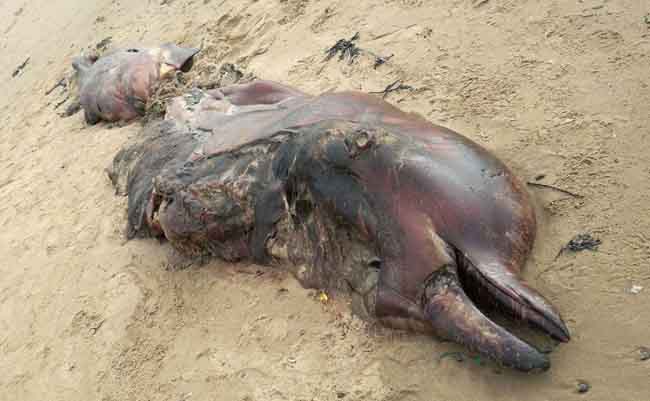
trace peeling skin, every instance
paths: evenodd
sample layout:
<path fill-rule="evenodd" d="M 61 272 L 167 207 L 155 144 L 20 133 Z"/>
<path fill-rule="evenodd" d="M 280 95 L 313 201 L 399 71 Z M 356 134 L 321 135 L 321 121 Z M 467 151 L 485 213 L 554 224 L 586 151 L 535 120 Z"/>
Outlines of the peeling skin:
<path fill-rule="evenodd" d="M 95 124 L 101 120 L 110 121 L 130 120 L 144 114 L 146 104 L 152 93 L 153 87 L 156 82 L 167 77 L 173 72 L 191 68 L 193 58 L 199 50 L 191 48 L 182 48 L 172 44 L 165 44 L 156 48 L 144 48 L 138 47 L 115 50 L 98 59 L 92 56 L 79 57 L 74 60 L 73 65 L 76 71 L 79 88 L 80 103 L 84 110 L 85 118 L 89 124 Z"/>
<path fill-rule="evenodd" d="M 426 331 L 461 344 L 500 363 L 524 371 L 542 371 L 551 366 L 548 357 L 488 319 L 466 293 L 478 294 L 516 317 L 534 325 L 560 341 L 569 341 L 569 332 L 554 307 L 519 277 L 535 237 L 535 217 L 525 189 L 502 162 L 472 141 L 448 129 L 434 125 L 417 116 L 403 112 L 377 98 L 354 91 L 311 96 L 276 83 L 259 81 L 176 98 L 168 108 L 167 121 L 146 129 L 139 143 L 123 151 L 115 160 L 110 176 L 118 183 L 129 177 L 129 233 L 162 236 L 183 253 L 216 256 L 229 261 L 249 259 L 262 264 L 278 264 L 289 268 L 304 286 L 352 293 L 354 312 L 395 327 Z"/>

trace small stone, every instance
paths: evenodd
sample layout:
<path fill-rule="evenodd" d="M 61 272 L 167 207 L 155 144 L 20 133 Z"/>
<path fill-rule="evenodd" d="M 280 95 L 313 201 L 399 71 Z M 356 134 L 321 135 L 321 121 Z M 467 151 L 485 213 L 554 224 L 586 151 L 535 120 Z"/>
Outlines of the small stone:
<path fill-rule="evenodd" d="M 338 399 L 342 399 L 346 397 L 347 395 L 347 393 L 343 392 L 337 392 L 337 397 Z"/>
<path fill-rule="evenodd" d="M 601 245 L 601 240 L 593 237 L 589 234 L 580 234 L 572 238 L 569 242 L 565 248 L 571 251 L 576 252 L 584 250 L 590 250 L 594 251 L 598 249 L 599 245 Z"/>
<path fill-rule="evenodd" d="M 591 388 L 590 384 L 585 381 L 578 381 L 577 386 L 577 392 L 581 394 L 587 393 L 590 389 Z"/>

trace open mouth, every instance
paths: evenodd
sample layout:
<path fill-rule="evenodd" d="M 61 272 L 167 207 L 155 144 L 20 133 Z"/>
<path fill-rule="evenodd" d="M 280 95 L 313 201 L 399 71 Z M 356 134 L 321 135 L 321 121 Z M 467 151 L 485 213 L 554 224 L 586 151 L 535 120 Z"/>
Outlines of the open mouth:
<path fill-rule="evenodd" d="M 478 267 L 466 260 L 457 267 L 449 266 L 439 271 L 428 281 L 423 301 L 424 311 L 438 335 L 466 346 L 471 350 L 496 361 L 502 365 L 526 372 L 545 371 L 551 366 L 547 356 L 532 345 L 490 319 L 483 310 L 493 308 L 512 318 L 530 325 L 560 342 L 567 342 L 570 338 L 570 333 L 555 308 L 536 291 L 502 266 L 496 264 Z"/>

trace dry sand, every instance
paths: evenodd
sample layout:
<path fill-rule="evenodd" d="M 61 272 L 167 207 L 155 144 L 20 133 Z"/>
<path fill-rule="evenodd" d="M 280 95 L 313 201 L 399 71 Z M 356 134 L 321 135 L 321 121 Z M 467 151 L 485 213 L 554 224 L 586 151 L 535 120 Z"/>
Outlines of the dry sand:
<path fill-rule="evenodd" d="M 3 0 L 0 6 L 0 256 L 0 400 L 236 400 L 410 400 L 443 401 L 517 400 L 650 400 L 650 361 L 640 361 L 639 346 L 650 346 L 650 138 L 650 30 L 649 1 L 628 0 L 533 1 L 521 0 L 339 0 L 165 1 Z M 190 45 L 204 45 L 203 62 L 233 62 L 260 77 L 286 82 L 312 93 L 333 89 L 379 90 L 399 78 L 416 89 L 389 94 L 388 101 L 464 133 L 493 151 L 527 181 L 544 174 L 542 181 L 584 195 L 580 200 L 549 189 L 531 188 L 539 211 L 539 237 L 525 277 L 560 308 L 573 334 L 573 341 L 554 350 L 550 372 L 532 377 L 469 360 L 461 363 L 441 356 L 463 348 L 424 336 L 375 328 L 352 318 L 340 298 L 325 305 L 282 273 L 256 274 L 257 267 L 216 262 L 179 271 L 167 269 L 168 248 L 152 240 L 124 241 L 125 199 L 116 197 L 103 171 L 121 145 L 138 132 L 139 123 L 121 127 L 84 127 L 81 114 L 62 120 L 54 108 L 67 94 L 59 87 L 47 97 L 43 94 L 68 72 L 72 56 L 110 36 L 115 44 L 171 40 Z M 338 39 L 358 32 L 360 47 L 394 58 L 376 70 L 366 55 L 352 66 L 335 60 L 323 62 L 323 51 Z M 558 250 L 577 233 L 588 232 L 604 241 L 598 252 L 567 253 L 555 259 Z M 577 394 L 577 380 L 590 382 L 590 392 Z M 28 64 L 14 79 L 11 73 L 30 56 Z M 629 292 L 633 285 L 645 287 L 638 293 Z"/>

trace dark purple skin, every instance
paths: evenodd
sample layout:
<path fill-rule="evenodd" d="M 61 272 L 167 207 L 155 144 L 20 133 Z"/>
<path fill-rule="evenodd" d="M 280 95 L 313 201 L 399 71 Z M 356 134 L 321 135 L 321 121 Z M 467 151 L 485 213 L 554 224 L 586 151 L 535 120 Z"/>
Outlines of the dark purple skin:
<path fill-rule="evenodd" d="M 471 140 L 448 129 L 431 124 L 417 115 L 405 113 L 378 98 L 356 92 L 328 93 L 314 97 L 273 82 L 259 81 L 210 91 L 194 92 L 173 101 L 168 110 L 168 121 L 150 128 L 138 145 L 117 155 L 110 177 L 116 182 L 128 175 L 130 235 L 145 234 L 165 237 L 178 249 L 189 254 L 206 253 L 233 261 L 251 259 L 261 264 L 288 261 L 303 286 L 331 289 L 347 288 L 352 293 L 354 309 L 394 327 L 424 330 L 461 344 L 504 365 L 523 371 L 544 371 L 551 365 L 547 356 L 487 318 L 465 292 L 473 294 L 566 343 L 571 335 L 555 308 L 518 276 L 535 241 L 536 219 L 525 188 L 501 161 Z"/>
<path fill-rule="evenodd" d="M 193 58 L 199 50 L 192 48 L 184 48 L 171 44 L 165 44 L 156 48 L 145 48 L 137 47 L 115 50 L 98 59 L 92 56 L 80 57 L 74 60 L 73 66 L 77 72 L 80 103 L 84 111 L 86 121 L 90 124 L 95 124 L 101 120 L 110 121 L 128 121 L 144 114 L 146 104 L 151 94 L 155 83 L 175 71 L 182 70 L 187 71 L 191 67 Z"/>

